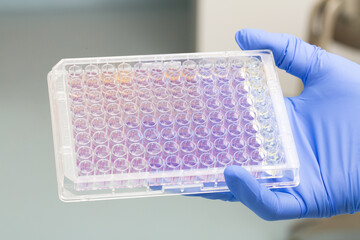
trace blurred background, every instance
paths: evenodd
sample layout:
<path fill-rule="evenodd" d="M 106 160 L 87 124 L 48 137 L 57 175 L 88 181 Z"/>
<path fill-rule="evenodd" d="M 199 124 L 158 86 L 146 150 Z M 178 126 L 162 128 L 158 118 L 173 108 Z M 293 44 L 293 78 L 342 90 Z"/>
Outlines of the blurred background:
<path fill-rule="evenodd" d="M 274 32 L 285 32 L 320 45 L 330 51 L 360 62 L 358 30 L 359 9 L 358 1 L 352 0 L 325 1 L 313 0 L 294 1 L 278 0 L 269 1 L 263 0 L 246 1 L 226 0 L 221 1 L 209 0 L 102 0 L 73 0 L 55 1 L 37 0 L 20 2 L 0 0 L 0 173 L 0 239 L 182 239 L 217 239 L 222 238 L 265 239 L 338 239 L 358 239 L 357 225 L 360 221 L 357 215 L 347 216 L 325 220 L 264 222 L 240 203 L 231 203 L 187 197 L 150 198 L 78 203 L 63 203 L 58 199 L 46 75 L 60 59 L 72 57 L 118 56 L 125 55 L 211 51 L 239 50 L 233 38 L 236 31 L 246 27 L 259 28 Z M 295 96 L 302 90 L 301 80 L 279 71 L 283 91 L 285 96 Z"/>

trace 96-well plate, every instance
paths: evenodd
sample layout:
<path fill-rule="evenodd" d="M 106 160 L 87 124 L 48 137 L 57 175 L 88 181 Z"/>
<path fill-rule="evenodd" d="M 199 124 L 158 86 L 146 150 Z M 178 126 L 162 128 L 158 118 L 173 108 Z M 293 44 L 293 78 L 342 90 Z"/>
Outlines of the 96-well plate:
<path fill-rule="evenodd" d="M 223 174 L 224 168 L 229 165 L 239 165 L 244 167 L 263 184 L 271 188 L 296 186 L 299 182 L 298 173 L 299 164 L 271 52 L 267 51 L 250 51 L 244 52 L 204 53 L 77 59 L 66 59 L 59 62 L 49 74 L 48 79 L 57 170 L 60 198 L 65 201 L 74 201 L 164 195 L 210 192 L 227 190 Z"/>

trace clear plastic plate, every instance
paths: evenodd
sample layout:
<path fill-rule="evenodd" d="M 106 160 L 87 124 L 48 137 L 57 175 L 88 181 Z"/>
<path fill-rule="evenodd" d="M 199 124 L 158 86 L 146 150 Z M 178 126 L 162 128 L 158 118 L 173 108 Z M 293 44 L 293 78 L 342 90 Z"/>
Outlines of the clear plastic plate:
<path fill-rule="evenodd" d="M 211 192 L 228 191 L 223 174 L 225 167 L 229 165 L 238 165 L 244 167 L 263 184 L 270 188 L 292 187 L 299 183 L 298 169 L 299 163 L 271 51 L 256 51 L 182 54 L 72 59 L 64 59 L 54 66 L 48 76 L 48 80 L 59 194 L 61 201 L 79 201 Z"/>

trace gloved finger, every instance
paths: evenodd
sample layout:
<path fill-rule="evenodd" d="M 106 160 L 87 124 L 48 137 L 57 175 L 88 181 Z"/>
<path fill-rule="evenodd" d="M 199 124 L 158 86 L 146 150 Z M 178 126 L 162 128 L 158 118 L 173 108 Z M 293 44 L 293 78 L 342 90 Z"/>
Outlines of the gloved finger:
<path fill-rule="evenodd" d="M 236 199 L 240 201 L 260 217 L 266 220 L 276 220 L 297 218 L 301 217 L 301 207 L 297 199 L 289 193 L 285 192 L 274 192 L 262 185 L 245 169 L 239 166 L 228 166 L 224 173 L 226 182 L 230 190 Z"/>
<path fill-rule="evenodd" d="M 233 194 L 230 192 L 216 192 L 214 193 L 210 193 L 192 194 L 186 195 L 184 196 L 201 197 L 207 199 L 214 200 L 231 201 L 229 202 L 237 201 Z"/>
<path fill-rule="evenodd" d="M 321 64 L 323 58 L 327 58 L 327 52 L 318 47 L 311 45 L 292 35 L 287 34 L 269 33 L 263 30 L 253 29 L 242 29 L 235 34 L 235 39 L 239 46 L 244 50 L 267 49 L 272 50 L 276 64 L 280 68 L 285 70 L 289 73 L 298 77 L 303 80 L 304 86 L 306 83 L 308 78 L 312 78 L 316 76 L 308 76 L 311 75 L 320 75 L 327 72 L 326 71 L 324 64 Z"/>

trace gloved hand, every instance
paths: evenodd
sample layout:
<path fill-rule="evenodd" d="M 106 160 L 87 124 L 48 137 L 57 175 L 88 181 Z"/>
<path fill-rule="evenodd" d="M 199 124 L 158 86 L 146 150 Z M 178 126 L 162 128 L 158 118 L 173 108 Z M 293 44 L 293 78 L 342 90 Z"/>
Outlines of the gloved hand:
<path fill-rule="evenodd" d="M 244 29 L 236 33 L 236 41 L 243 50 L 264 49 L 272 49 L 277 66 L 298 77 L 303 81 L 304 89 L 299 96 L 285 99 L 286 106 L 294 137 L 300 161 L 300 184 L 294 188 L 278 189 L 270 190 L 260 184 L 243 168 L 239 166 L 230 166 L 226 168 L 224 173 L 227 184 L 231 192 L 206 194 L 202 196 L 212 199 L 219 199 L 227 201 L 240 201 L 262 218 L 266 220 L 274 220 L 298 218 L 307 218 L 328 217 L 339 214 L 348 213 L 353 213 L 360 210 L 360 65 L 339 56 L 329 53 L 315 46 L 309 44 L 293 36 L 285 34 L 275 34 L 253 29 Z"/>

